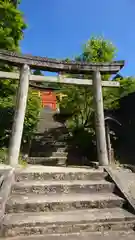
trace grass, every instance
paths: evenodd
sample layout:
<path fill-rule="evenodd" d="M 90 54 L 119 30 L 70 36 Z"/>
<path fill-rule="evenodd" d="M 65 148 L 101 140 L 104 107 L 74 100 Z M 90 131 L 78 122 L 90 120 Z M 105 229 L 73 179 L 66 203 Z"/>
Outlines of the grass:
<path fill-rule="evenodd" d="M 8 149 L 6 148 L 0 148 L 0 164 L 8 164 Z M 19 159 L 19 165 L 21 165 L 24 169 L 27 165 L 27 161 L 25 158 L 24 160 L 22 154 L 20 154 Z"/>

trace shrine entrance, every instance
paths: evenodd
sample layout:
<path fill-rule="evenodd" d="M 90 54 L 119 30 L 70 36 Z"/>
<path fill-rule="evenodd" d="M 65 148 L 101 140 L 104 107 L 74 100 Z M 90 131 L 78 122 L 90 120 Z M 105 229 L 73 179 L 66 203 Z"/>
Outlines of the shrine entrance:
<path fill-rule="evenodd" d="M 15 113 L 11 136 L 9 150 L 9 154 L 8 158 L 10 166 L 14 166 L 18 165 L 18 161 L 21 143 L 25 113 L 27 103 L 27 99 L 29 84 L 30 81 L 43 82 L 41 81 L 51 82 L 55 83 L 58 82 L 62 84 L 73 84 L 89 86 L 93 87 L 94 100 L 95 112 L 95 123 L 97 146 L 97 155 L 99 164 L 103 166 L 108 165 L 108 156 L 107 151 L 105 130 L 104 115 L 103 101 L 102 92 L 102 87 L 118 87 L 119 83 L 115 81 L 101 81 L 102 74 L 116 74 L 124 65 L 124 61 L 116 61 L 109 63 L 93 63 L 70 61 L 70 62 L 47 58 L 20 54 L 4 50 L 0 50 L 0 61 L 7 64 L 18 67 L 20 69 L 20 73 L 16 72 L 0 72 L 0 79 L 17 79 L 21 81 L 19 81 Z M 92 79 L 86 79 L 66 78 L 61 75 L 57 77 L 50 77 L 31 75 L 31 69 L 38 69 L 48 71 L 78 74 L 86 74 L 92 75 Z"/>

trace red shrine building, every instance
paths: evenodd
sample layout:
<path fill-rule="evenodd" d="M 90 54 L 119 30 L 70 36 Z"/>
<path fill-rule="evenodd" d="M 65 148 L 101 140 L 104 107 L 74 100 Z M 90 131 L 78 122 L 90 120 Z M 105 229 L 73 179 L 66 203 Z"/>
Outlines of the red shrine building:
<path fill-rule="evenodd" d="M 58 88 L 50 87 L 45 87 L 37 85 L 31 84 L 29 85 L 37 91 L 41 98 L 42 106 L 44 109 L 48 109 L 49 111 L 49 109 L 53 111 L 59 111 L 59 106 L 58 102 L 61 101 L 64 96 L 66 96 L 66 95 L 60 92 L 58 92 L 59 89 Z"/>
<path fill-rule="evenodd" d="M 56 93 L 56 89 L 57 91 L 58 89 L 50 87 L 45 87 L 40 85 L 34 84 L 30 84 L 31 88 L 35 89 L 35 92 L 39 94 L 40 98 L 41 98 L 42 106 L 44 109 L 48 109 L 49 111 L 49 109 L 55 111 L 57 110 L 57 95 L 60 95 Z"/>
<path fill-rule="evenodd" d="M 55 111 L 57 108 L 57 104 L 56 93 L 51 90 L 46 90 L 44 91 L 40 91 L 40 94 L 42 102 L 42 106 L 45 108 L 48 107 L 46 108 L 50 108 L 50 109 Z"/>

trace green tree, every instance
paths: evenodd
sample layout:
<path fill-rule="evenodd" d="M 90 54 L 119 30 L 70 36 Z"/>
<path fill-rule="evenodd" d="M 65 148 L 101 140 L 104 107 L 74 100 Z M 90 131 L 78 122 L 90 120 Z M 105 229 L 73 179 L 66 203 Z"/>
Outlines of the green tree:
<path fill-rule="evenodd" d="M 71 114 L 71 117 L 67 121 L 67 125 L 72 134 L 74 141 L 78 147 L 78 149 L 82 149 L 84 155 L 88 157 L 92 158 L 95 142 L 95 137 L 94 116 L 93 99 L 93 95 L 91 87 L 85 86 L 87 87 L 71 86 L 65 86 L 60 89 L 68 96 L 65 96 L 60 103 L 61 110 Z M 117 50 L 113 44 L 109 41 L 103 38 L 99 37 L 92 37 L 83 47 L 82 54 L 74 59 L 78 61 L 95 62 L 93 63 L 100 62 L 110 62 L 114 60 L 116 56 Z M 135 78 L 131 77 L 122 77 L 121 75 L 117 74 L 114 79 L 120 82 L 120 88 L 110 88 L 104 87 L 103 89 L 104 109 L 115 109 L 119 107 L 119 102 L 120 98 L 134 91 L 135 91 Z M 70 75 L 71 77 L 75 77 L 84 79 L 86 78 L 91 79 L 90 75 L 80 75 Z M 109 80 L 111 76 L 107 75 L 102 75 L 102 80 Z M 95 154 L 94 156 L 93 160 L 95 158 Z"/>
<path fill-rule="evenodd" d="M 120 81 L 119 96 L 122 97 L 126 96 L 127 95 L 130 93 L 134 92 L 135 90 L 135 78 L 133 77 L 125 77 L 127 78 L 123 78 L 118 81 Z"/>
<path fill-rule="evenodd" d="M 27 26 L 24 21 L 23 14 L 17 7 L 20 1 L 0 0 L 0 48 L 3 49 L 15 51 L 20 51 L 19 44 L 21 39 L 23 39 L 24 31 Z M 0 80 L 0 110 L 1 114 L 0 121 L 0 146 L 2 147 L 8 144 L 9 136 L 11 130 L 13 118 L 16 94 L 17 91 L 18 81 L 12 80 L 14 81 L 8 80 Z M 24 126 L 24 140 L 31 136 L 35 129 L 37 122 L 41 104 L 40 98 L 37 93 L 29 88 L 28 102 Z M 1 70 L 12 71 L 16 71 L 16 69 L 9 67 L 5 64 L 1 64 L 0 67 Z"/>
<path fill-rule="evenodd" d="M 69 129 L 72 133 L 73 138 L 78 148 L 86 156 L 91 158 L 93 154 L 93 160 L 95 157 L 95 134 L 94 119 L 93 96 L 92 87 L 84 86 L 82 87 L 73 85 L 71 86 L 66 86 L 62 87 L 62 92 L 68 96 L 63 98 L 60 104 L 61 111 L 63 111 L 71 114 L 71 117 L 67 121 L 67 125 Z M 93 63 L 100 62 L 111 62 L 115 57 L 116 53 L 116 49 L 111 42 L 101 37 L 92 37 L 83 47 L 81 54 L 74 59 L 78 61 L 95 62 Z M 113 102 L 118 97 L 117 90 L 113 90 L 113 91 L 108 88 L 104 88 L 104 100 L 106 107 L 111 107 Z M 90 79 L 93 77 L 90 75 L 74 74 L 69 76 L 74 77 L 85 79 Z M 108 75 L 102 76 L 102 80 L 107 80 L 111 77 Z M 108 96 L 108 90 L 110 95 Z"/>
<path fill-rule="evenodd" d="M 92 37 L 91 39 L 87 41 L 83 48 L 83 52 L 80 57 L 83 61 L 92 62 L 108 62 L 112 61 L 115 57 L 116 53 L 116 49 L 114 45 L 108 40 L 103 39 L 105 38 L 99 37 Z"/>
<path fill-rule="evenodd" d="M 23 37 L 23 32 L 27 26 L 24 21 L 22 12 L 16 8 L 16 6 L 9 0 L 0 0 L 0 48 L 8 50 L 17 51 L 19 50 L 19 44 Z"/>
<path fill-rule="evenodd" d="M 17 5 L 20 4 L 20 0 L 10 0 L 10 1 L 15 7 L 19 6 Z"/>
<path fill-rule="evenodd" d="M 93 108 L 93 96 L 92 92 L 91 87 L 85 86 L 86 87 L 71 86 L 69 87 L 65 86 L 67 87 L 63 90 L 67 95 L 67 97 L 63 98 L 63 100 L 61 103 L 61 107 L 65 109 L 65 111 L 69 111 L 69 108 L 72 114 L 72 118 L 68 121 L 70 128 L 71 126 L 74 128 L 78 128 L 82 127 L 87 128 L 92 125 L 93 113 L 94 109 Z M 111 42 L 100 37 L 101 38 L 96 38 L 92 37 L 83 47 L 83 50 L 81 55 L 75 58 L 79 61 L 94 62 L 110 62 L 115 58 L 116 50 L 116 49 Z M 87 78 L 91 79 L 91 76 L 85 75 L 72 75 L 72 77 Z M 108 80 L 110 76 L 106 75 L 108 76 L 102 76 L 102 80 Z M 105 98 L 107 93 L 108 89 L 106 88 L 104 92 Z M 111 99 L 114 97 L 112 95 Z"/>

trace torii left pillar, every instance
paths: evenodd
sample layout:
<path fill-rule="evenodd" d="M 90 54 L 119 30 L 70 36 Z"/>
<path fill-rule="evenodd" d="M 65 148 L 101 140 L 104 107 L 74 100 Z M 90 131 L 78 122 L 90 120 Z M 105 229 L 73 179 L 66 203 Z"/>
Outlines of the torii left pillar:
<path fill-rule="evenodd" d="M 16 106 L 12 131 L 9 148 L 9 152 L 8 159 L 10 165 L 14 167 L 18 165 L 19 154 L 20 152 L 21 142 L 22 138 L 24 121 L 26 109 L 28 93 L 29 85 L 30 73 L 30 69 L 28 65 L 24 64 L 21 69 L 20 74 L 20 80 L 18 88 L 16 103 Z"/>

